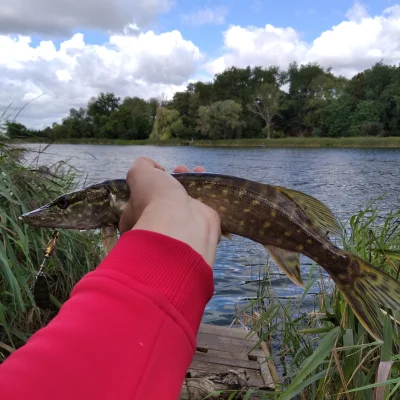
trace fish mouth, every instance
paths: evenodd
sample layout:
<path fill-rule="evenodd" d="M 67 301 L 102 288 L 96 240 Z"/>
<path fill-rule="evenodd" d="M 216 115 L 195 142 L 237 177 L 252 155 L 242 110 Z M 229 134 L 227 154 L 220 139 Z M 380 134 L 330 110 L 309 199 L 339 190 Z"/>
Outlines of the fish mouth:
<path fill-rule="evenodd" d="M 56 229 L 56 228 L 85 231 L 97 229 L 103 225 L 103 221 L 99 221 L 92 223 L 85 221 L 69 221 L 61 216 L 55 217 L 48 214 L 46 216 L 46 212 L 52 208 L 52 203 L 49 204 L 23 214 L 18 217 L 19 220 L 28 225 L 32 227 L 45 228 L 51 228 Z"/>
<path fill-rule="evenodd" d="M 19 216 L 19 220 L 20 220 L 24 223 L 33 226 L 41 226 L 45 225 L 45 222 L 39 217 L 42 213 L 50 208 L 50 205 L 46 205 L 37 209 L 30 211 Z"/>

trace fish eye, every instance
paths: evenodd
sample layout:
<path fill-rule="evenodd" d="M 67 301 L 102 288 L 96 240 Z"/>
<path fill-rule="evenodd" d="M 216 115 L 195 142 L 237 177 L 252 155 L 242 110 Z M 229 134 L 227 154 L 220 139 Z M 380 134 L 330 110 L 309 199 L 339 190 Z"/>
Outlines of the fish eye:
<path fill-rule="evenodd" d="M 67 197 L 65 196 L 63 196 L 58 200 L 57 205 L 60 209 L 66 209 L 70 204 L 70 203 Z"/>

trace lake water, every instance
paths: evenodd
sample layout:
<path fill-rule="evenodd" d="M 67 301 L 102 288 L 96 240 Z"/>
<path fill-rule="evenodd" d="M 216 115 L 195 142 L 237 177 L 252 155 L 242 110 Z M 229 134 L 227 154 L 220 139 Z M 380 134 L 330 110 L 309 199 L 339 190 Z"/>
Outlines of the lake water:
<path fill-rule="evenodd" d="M 381 203 L 382 212 L 399 207 L 400 191 L 400 150 L 393 149 L 272 149 L 258 148 L 254 149 L 136 146 L 82 145 L 52 145 L 37 158 L 37 153 L 31 153 L 27 158 L 27 163 L 36 163 L 49 165 L 61 160 L 67 161 L 82 173 L 82 182 L 93 183 L 108 179 L 125 178 L 128 169 L 135 158 L 139 156 L 147 156 L 159 162 L 171 173 L 176 165 L 184 164 L 191 168 L 201 164 L 210 172 L 234 175 L 261 182 L 283 186 L 299 190 L 316 197 L 329 206 L 339 219 L 344 221 L 353 213 L 359 210 L 368 201 L 386 194 Z M 255 280 L 265 273 L 267 257 L 267 253 L 262 246 L 244 238 L 234 236 L 231 241 L 223 238 L 218 248 L 216 262 L 214 267 L 215 293 L 204 314 L 204 321 L 219 324 L 230 324 L 235 317 L 235 304 L 239 308 L 248 303 L 247 298 L 256 295 L 257 284 L 249 281 Z M 270 270 L 273 293 L 283 298 L 295 296 L 302 293 L 302 289 L 297 287 L 274 267 Z M 302 256 L 302 273 L 305 280 L 311 265 L 309 260 Z M 25 146 L 37 151 L 44 146 L 30 144 Z M 317 292 L 318 288 L 314 287 L 311 291 Z"/>

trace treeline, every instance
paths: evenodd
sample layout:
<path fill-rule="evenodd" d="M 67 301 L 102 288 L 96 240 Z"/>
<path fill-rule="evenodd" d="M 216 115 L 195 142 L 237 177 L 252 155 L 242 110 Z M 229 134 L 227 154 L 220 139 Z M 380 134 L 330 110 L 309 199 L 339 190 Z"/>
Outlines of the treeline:
<path fill-rule="evenodd" d="M 33 131 L 18 123 L 7 123 L 7 130 L 9 137 L 35 136 L 48 138 L 52 140 L 74 138 L 143 139 L 165 140 L 170 138 L 191 139 L 221 139 L 300 136 L 340 137 L 351 136 L 400 136 L 400 66 L 389 66 L 381 62 L 349 79 L 334 75 L 329 68 L 325 69 L 316 63 L 300 65 L 292 63 L 286 71 L 276 67 L 230 68 L 215 76 L 214 81 L 190 83 L 184 92 L 176 92 L 171 100 L 154 99 L 146 100 L 136 97 L 127 97 L 122 100 L 113 93 L 101 93 L 95 98 L 90 99 L 87 106 L 78 109 L 72 108 L 61 124 L 55 123 L 43 130 Z"/>

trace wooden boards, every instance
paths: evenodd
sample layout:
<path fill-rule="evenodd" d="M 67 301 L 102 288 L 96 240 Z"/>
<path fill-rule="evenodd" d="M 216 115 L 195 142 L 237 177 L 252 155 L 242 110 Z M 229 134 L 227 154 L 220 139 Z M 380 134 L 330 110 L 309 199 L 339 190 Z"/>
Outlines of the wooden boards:
<path fill-rule="evenodd" d="M 274 383 L 269 370 L 264 353 L 257 345 L 259 338 L 256 334 L 241 328 L 231 328 L 201 323 L 197 338 L 197 350 L 189 369 L 182 390 L 180 400 L 193 399 L 202 399 L 213 391 L 222 390 L 244 390 L 249 389 L 274 390 Z"/>

